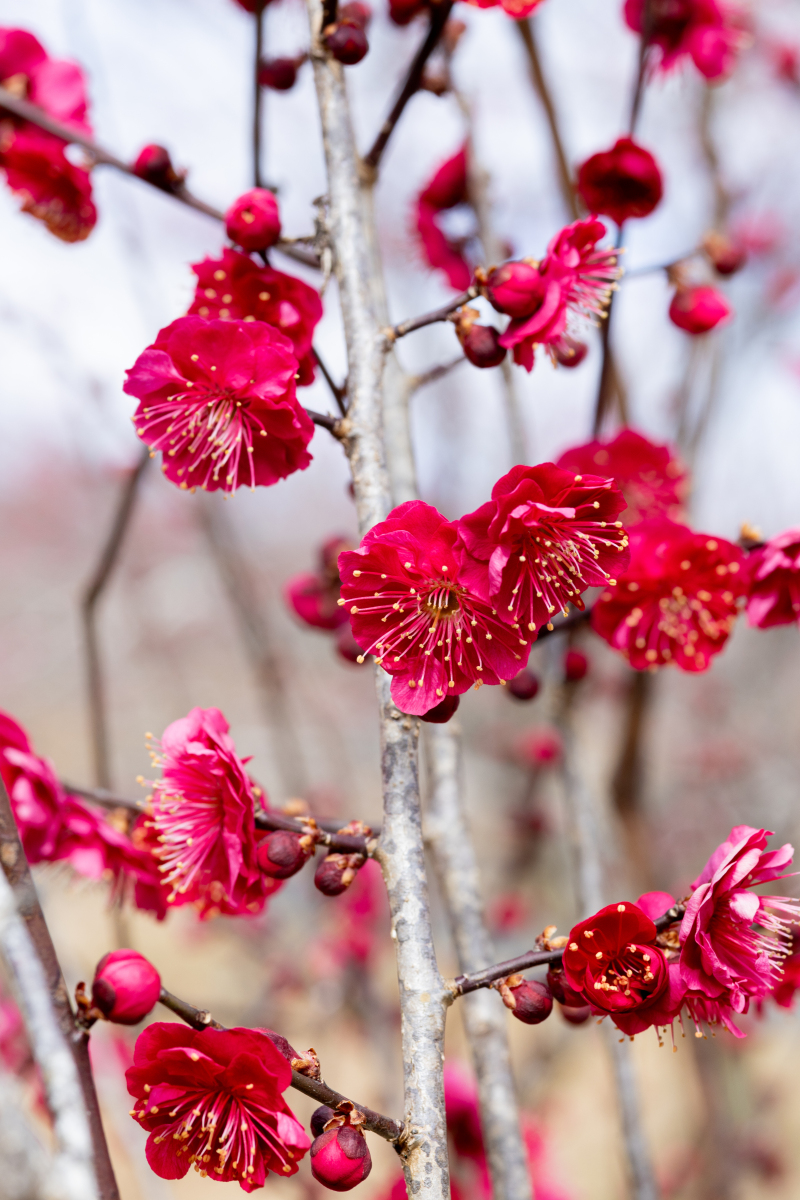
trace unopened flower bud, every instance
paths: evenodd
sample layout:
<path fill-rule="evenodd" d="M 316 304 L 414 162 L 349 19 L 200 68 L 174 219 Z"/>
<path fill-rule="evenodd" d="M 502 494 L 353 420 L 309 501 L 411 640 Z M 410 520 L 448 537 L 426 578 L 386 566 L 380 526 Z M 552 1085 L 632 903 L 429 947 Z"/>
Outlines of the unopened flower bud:
<path fill-rule="evenodd" d="M 366 31 L 372 19 L 373 11 L 370 5 L 359 0 L 349 0 L 349 2 L 339 6 L 338 11 L 338 19 L 349 21 L 360 26 Z"/>
<path fill-rule="evenodd" d="M 333 897 L 342 894 L 349 886 L 356 876 L 358 869 L 365 863 L 365 857 L 359 853 L 349 854 L 332 853 L 328 855 L 320 861 L 316 871 L 314 880 L 316 888 L 325 895 Z"/>
<path fill-rule="evenodd" d="M 506 356 L 506 349 L 499 344 L 499 332 L 492 326 L 474 324 L 466 335 L 460 341 L 466 357 L 474 366 L 481 368 L 489 368 L 498 366 Z"/>
<path fill-rule="evenodd" d="M 747 258 L 747 249 L 742 243 L 716 231 L 710 231 L 703 239 L 702 246 L 709 260 L 717 273 L 722 276 L 727 277 L 737 272 L 745 265 Z"/>
<path fill-rule="evenodd" d="M 575 339 L 565 334 L 561 339 L 552 346 L 553 354 L 560 365 L 569 368 L 575 368 L 584 360 L 588 352 L 588 343 Z"/>
<path fill-rule="evenodd" d="M 135 175 L 166 192 L 173 193 L 184 183 L 186 171 L 179 171 L 174 168 L 168 150 L 162 146 L 155 144 L 149 144 L 142 149 L 134 163 L 132 168 Z"/>
<path fill-rule="evenodd" d="M 321 1136 L 325 1131 L 325 1127 L 336 1115 L 334 1110 L 326 1105 L 321 1105 L 312 1112 L 310 1123 L 311 1130 L 315 1138 Z"/>
<path fill-rule="evenodd" d="M 580 1005 L 578 1006 L 560 1006 L 560 1011 L 563 1018 L 569 1023 L 575 1025 L 579 1025 L 585 1023 L 591 1016 L 591 1008 L 587 1005 Z"/>
<path fill-rule="evenodd" d="M 582 998 L 567 985 L 564 979 L 564 974 L 561 966 L 551 966 L 548 970 L 546 978 L 547 986 L 554 997 L 562 1005 L 575 1008 L 582 1006 Z"/>
<path fill-rule="evenodd" d="M 421 720 L 428 723 L 440 724 L 447 723 L 453 716 L 459 707 L 460 699 L 458 695 L 447 695 L 442 701 L 420 717 Z"/>
<path fill-rule="evenodd" d="M 521 975 L 512 975 L 501 984 L 499 989 L 503 1002 L 516 1018 L 527 1024 L 533 1025 L 541 1023 L 550 1015 L 553 1007 L 553 997 L 549 988 L 541 982 L 525 980 Z"/>
<path fill-rule="evenodd" d="M 254 188 L 240 196 L 225 213 L 226 232 L 230 240 L 248 252 L 266 250 L 278 240 L 281 230 L 281 223 L 277 201 L 273 193 L 266 188 Z"/>
<path fill-rule="evenodd" d="M 732 309 L 723 295 L 715 288 L 708 286 L 686 286 L 677 288 L 669 308 L 669 318 L 673 323 L 686 332 L 694 336 L 705 334 L 731 317 Z"/>
<path fill-rule="evenodd" d="M 158 1000 L 161 990 L 161 982 L 159 974 L 149 961 L 134 950 L 120 949 L 104 956 L 97 965 L 92 986 L 92 1005 L 106 1020 L 125 1025 L 135 1025 L 151 1012 Z"/>
<path fill-rule="evenodd" d="M 303 54 L 296 57 L 277 57 L 272 59 L 262 60 L 259 66 L 258 81 L 260 86 L 279 91 L 286 91 L 291 89 L 295 84 L 299 67 L 306 61 L 307 55 Z"/>
<path fill-rule="evenodd" d="M 362 25 L 355 21 L 346 19 L 328 26 L 323 33 L 323 41 L 333 57 L 344 65 L 353 65 L 361 61 L 366 55 L 369 49 L 367 37 Z"/>
<path fill-rule="evenodd" d="M 484 282 L 483 293 L 496 310 L 512 317 L 526 316 L 536 308 L 541 298 L 541 277 L 537 268 L 532 264 L 522 261 L 516 261 L 507 263 L 490 271 Z"/>
<path fill-rule="evenodd" d="M 310 835 L 277 829 L 258 842 L 257 857 L 259 867 L 264 874 L 274 879 L 286 879 L 299 872 L 314 852 L 314 840 Z"/>
<path fill-rule="evenodd" d="M 571 649 L 567 651 L 564 660 L 564 677 L 567 682 L 577 682 L 581 680 L 586 676 L 589 666 L 589 661 L 587 657 L 582 651 Z"/>
<path fill-rule="evenodd" d="M 538 677 L 526 667 L 506 683 L 506 689 L 510 695 L 519 700 L 526 701 L 533 699 L 538 693 L 540 689 L 540 683 Z"/>
<path fill-rule="evenodd" d="M 310 1148 L 311 1171 L 316 1180 L 331 1190 L 348 1191 L 366 1179 L 373 1167 L 365 1137 L 360 1130 L 349 1125 L 330 1129 L 316 1137 Z"/>

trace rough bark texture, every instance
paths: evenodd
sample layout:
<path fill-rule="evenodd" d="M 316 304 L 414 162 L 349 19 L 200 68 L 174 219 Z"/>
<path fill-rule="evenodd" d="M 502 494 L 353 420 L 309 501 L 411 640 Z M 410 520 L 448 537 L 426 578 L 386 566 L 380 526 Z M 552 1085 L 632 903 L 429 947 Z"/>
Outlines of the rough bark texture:
<path fill-rule="evenodd" d="M 482 969 L 496 961 L 494 947 L 484 921 L 478 867 L 462 803 L 460 732 L 452 721 L 447 725 L 427 725 L 425 737 L 430 786 L 425 822 L 426 839 L 432 851 L 451 922 L 460 968 L 465 973 Z M 463 998 L 463 1018 L 474 1061 L 478 1085 L 481 1121 L 495 1200 L 531 1200 L 531 1180 L 522 1137 L 507 1034 L 507 1013 L 498 995 L 490 989 L 481 989 Z"/>
<path fill-rule="evenodd" d="M 443 1040 L 447 993 L 436 964 L 431 931 L 422 840 L 417 771 L 418 720 L 400 714 L 390 699 L 388 677 L 379 669 L 377 679 L 380 714 L 384 824 L 376 856 L 382 868 L 389 898 L 396 949 L 400 992 L 406 1116 L 410 1137 L 403 1155 L 408 1194 L 448 1200 L 449 1182 L 443 1086 Z M 371 285 L 371 262 L 364 224 L 358 169 L 342 67 L 327 57 L 319 42 L 321 7 L 317 0 L 308 0 L 312 39 L 312 54 L 328 176 L 328 230 L 340 295 L 348 357 L 349 406 L 345 433 L 361 534 L 386 516 L 391 502 L 384 454 L 381 385 L 383 370 L 383 339 L 376 315 Z"/>

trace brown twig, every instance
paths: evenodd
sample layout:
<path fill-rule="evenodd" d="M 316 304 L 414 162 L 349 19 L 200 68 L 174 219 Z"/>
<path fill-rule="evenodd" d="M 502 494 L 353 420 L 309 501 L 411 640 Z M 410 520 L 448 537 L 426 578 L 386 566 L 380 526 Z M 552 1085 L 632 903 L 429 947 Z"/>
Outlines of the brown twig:
<path fill-rule="evenodd" d="M 372 833 L 368 836 L 361 836 L 326 830 L 315 823 L 299 818 L 287 817 L 271 811 L 256 811 L 255 822 L 257 828 L 265 830 L 284 830 L 301 834 L 311 834 L 317 843 L 332 851 L 349 854 L 356 853 L 370 856 L 376 847 L 377 835 Z"/>
<path fill-rule="evenodd" d="M 341 419 L 330 414 L 326 413 L 320 413 L 307 407 L 305 411 L 314 424 L 327 429 L 337 440 L 341 440 L 343 436 L 341 424 Z"/>
<path fill-rule="evenodd" d="M 323 1104 L 335 1109 L 342 1103 L 352 1103 L 365 1117 L 364 1127 L 396 1145 L 403 1140 L 404 1128 L 402 1124 L 346 1097 L 320 1080 L 315 1080 L 293 1069 L 291 1086 Z M 220 1030 L 227 1028 L 214 1020 L 209 1011 L 198 1009 L 162 987 L 159 999 L 161 1003 L 192 1028 L 201 1031 L 209 1028 Z"/>
<path fill-rule="evenodd" d="M 259 77 L 263 53 L 265 0 L 258 0 L 254 13 L 255 33 L 253 132 L 253 171 L 254 187 L 259 188 L 263 187 L 261 164 L 262 160 L 262 130 L 263 90 L 259 81 Z"/>
<path fill-rule="evenodd" d="M 97 624 L 97 607 L 118 560 L 134 509 L 139 485 L 150 458 L 150 450 L 145 448 L 137 464 L 127 476 L 120 491 L 117 506 L 108 536 L 105 540 L 96 566 L 82 596 L 81 603 L 92 748 L 96 781 L 101 788 L 108 789 L 111 785 L 107 716 L 105 706 L 103 671 Z"/>
<path fill-rule="evenodd" d="M 119 1200 L 119 1193 L 105 1138 L 89 1059 L 87 1034 L 76 1025 L 66 986 L 32 878 L 16 824 L 7 791 L 0 779 L 0 863 L 12 893 L 16 910 L 23 923 L 33 951 L 41 968 L 53 1018 L 74 1059 L 85 1115 L 91 1136 L 95 1174 L 100 1200 Z M 60 1080 L 58 1086 L 48 1095 L 57 1127 L 65 1115 L 57 1110 L 59 1104 L 74 1102 L 68 1084 L 64 1092 L 64 1081 Z M 56 1063 L 39 1063 L 47 1085 L 50 1070 L 56 1071 Z M 32 1035 L 32 1049 L 35 1055 L 41 1050 Z"/>
<path fill-rule="evenodd" d="M 346 396 L 347 392 L 346 387 L 342 387 L 336 384 L 316 348 L 312 348 L 312 354 L 338 406 L 343 417 L 347 413 Z"/>
<path fill-rule="evenodd" d="M 412 332 L 431 324 L 445 321 L 459 308 L 478 295 L 478 289 L 473 285 L 464 292 L 438 309 L 407 320 L 386 331 L 387 348 L 393 344 L 396 340 Z"/>
<path fill-rule="evenodd" d="M 453 6 L 453 0 L 438 0 L 432 5 L 429 28 L 425 38 L 413 61 L 393 107 L 383 125 L 370 150 L 362 161 L 362 165 L 370 175 L 374 175 L 390 138 L 409 100 L 419 89 L 426 63 L 438 43 Z"/>
<path fill-rule="evenodd" d="M 572 220 L 578 219 L 580 213 L 571 173 L 562 138 L 553 100 L 542 70 L 532 19 L 528 17 L 515 22 L 526 52 L 531 80 L 544 109 L 556 158 L 557 172 L 563 199 Z"/>
<path fill-rule="evenodd" d="M 452 370 L 467 360 L 463 354 L 446 363 L 440 364 L 420 374 L 410 377 L 408 381 L 409 395 L 425 386 L 438 380 L 446 375 Z"/>

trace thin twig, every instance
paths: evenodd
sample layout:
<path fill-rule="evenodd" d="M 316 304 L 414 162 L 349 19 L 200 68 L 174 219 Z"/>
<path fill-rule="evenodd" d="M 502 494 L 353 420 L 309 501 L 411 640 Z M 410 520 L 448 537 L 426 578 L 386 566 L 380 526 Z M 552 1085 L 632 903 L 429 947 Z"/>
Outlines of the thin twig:
<path fill-rule="evenodd" d="M 265 0 L 257 0 L 254 16 L 255 32 L 254 83 L 253 132 L 253 171 L 254 187 L 259 188 L 263 187 L 261 163 L 262 159 L 262 119 L 264 90 L 260 84 L 259 79 L 263 50 L 264 32 Z"/>
<path fill-rule="evenodd" d="M 446 363 L 440 364 L 420 374 L 410 377 L 408 381 L 409 392 L 413 393 L 428 385 L 441 379 L 456 367 L 467 361 L 463 354 Z"/>
<path fill-rule="evenodd" d="M 314 424 L 326 429 L 338 440 L 342 440 L 343 436 L 342 428 L 340 419 L 328 413 L 321 413 L 305 407 L 305 411 Z"/>
<path fill-rule="evenodd" d="M 338 406 L 342 416 L 346 416 L 347 408 L 345 400 L 346 396 L 346 387 L 341 387 L 336 384 L 316 348 L 312 348 L 312 354 Z"/>
<path fill-rule="evenodd" d="M 533 20 L 529 16 L 515 22 L 526 52 L 531 80 L 544 109 L 556 158 L 557 172 L 563 200 L 572 220 L 578 219 L 580 214 L 571 172 L 563 142 L 553 100 L 543 72 L 534 30 Z"/>
<path fill-rule="evenodd" d="M 439 0 L 431 8 L 430 22 L 427 34 L 413 61 L 393 107 L 368 153 L 362 161 L 362 165 L 371 176 L 375 174 L 386 146 L 409 100 L 419 89 L 426 64 L 439 41 L 453 6 L 453 0 Z"/>
<path fill-rule="evenodd" d="M 32 879 L 5 786 L 0 779 L 0 950 L 13 976 L 28 1031 L 31 1049 L 41 1070 L 47 1102 L 53 1117 L 58 1150 L 57 1163 L 65 1197 L 71 1200 L 119 1200 L 119 1194 L 105 1138 L 88 1053 L 88 1035 L 77 1027 L 66 987 Z"/>
<path fill-rule="evenodd" d="M 126 477 L 121 488 L 114 517 L 96 566 L 84 590 L 81 601 L 93 761 L 96 780 L 100 788 L 109 789 L 111 784 L 107 720 L 102 660 L 97 624 L 97 607 L 118 560 L 135 506 L 139 485 L 150 458 L 150 451 L 145 447 L 137 464 Z"/>
<path fill-rule="evenodd" d="M 478 288 L 473 285 L 465 291 L 442 307 L 414 318 L 410 318 L 386 331 L 387 346 L 391 345 L 398 339 L 412 332 L 431 324 L 445 321 L 459 308 L 478 295 Z"/>
<path fill-rule="evenodd" d="M 315 1080 L 293 1069 L 291 1086 L 323 1104 L 335 1109 L 342 1103 L 352 1103 L 365 1117 L 364 1127 L 394 1144 L 403 1139 L 404 1129 L 402 1124 L 346 1097 L 320 1080 Z M 214 1020 L 209 1011 L 198 1009 L 162 987 L 159 999 L 161 1003 L 187 1024 L 199 1031 L 211 1028 L 223 1031 L 226 1027 Z"/>

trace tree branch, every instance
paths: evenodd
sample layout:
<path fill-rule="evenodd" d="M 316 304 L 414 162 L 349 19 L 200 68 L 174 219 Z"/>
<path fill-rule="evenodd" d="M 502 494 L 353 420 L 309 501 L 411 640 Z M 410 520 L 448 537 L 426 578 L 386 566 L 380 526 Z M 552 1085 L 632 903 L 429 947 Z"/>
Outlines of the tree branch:
<path fill-rule="evenodd" d="M 335 1109 L 338 1105 L 346 1102 L 354 1105 L 366 1118 L 364 1127 L 396 1145 L 404 1139 L 404 1126 L 400 1123 L 350 1099 L 327 1085 L 324 1081 L 312 1079 L 293 1068 L 291 1086 L 320 1103 Z M 213 1019 L 210 1012 L 198 1009 L 162 987 L 159 1001 L 187 1024 L 199 1031 L 210 1028 L 221 1030 L 227 1028 Z"/>
<path fill-rule="evenodd" d="M 408 381 L 409 393 L 411 394 L 447 375 L 454 368 L 467 361 L 463 354 L 445 363 L 440 364 L 422 373 L 410 377 Z"/>
<path fill-rule="evenodd" d="M 108 733 L 102 660 L 97 623 L 97 607 L 118 560 L 135 506 L 139 485 L 150 458 L 149 448 L 145 447 L 136 466 L 130 471 L 120 490 L 116 511 L 107 537 L 104 543 L 96 566 L 84 590 L 81 602 L 81 612 L 84 634 L 84 646 L 92 747 L 96 782 L 102 789 L 109 789 L 111 785 Z"/>
<path fill-rule="evenodd" d="M 392 345 L 396 340 L 412 332 L 431 324 L 445 321 L 459 308 L 478 295 L 478 289 L 474 285 L 442 307 L 415 318 L 410 318 L 386 331 L 386 338 L 388 346 Z"/>
<path fill-rule="evenodd" d="M 531 81 L 543 107 L 550 132 L 556 161 L 558 179 L 564 203 L 572 220 L 578 219 L 580 212 L 572 180 L 572 176 L 561 135 L 552 97 L 543 73 L 532 19 L 528 17 L 515 22 L 527 56 Z"/>
<path fill-rule="evenodd" d="M 266 0 L 257 0 L 254 16 L 255 32 L 254 81 L 253 136 L 253 171 L 254 187 L 259 188 L 264 186 L 262 176 L 261 164 L 262 158 L 262 132 L 263 90 L 259 81 L 261 62 L 263 55 L 264 25 L 264 19 Z"/>
<path fill-rule="evenodd" d="M 346 396 L 346 387 L 341 387 L 336 384 L 326 366 L 315 348 L 312 348 L 312 354 L 336 402 L 342 416 L 346 416 L 347 408 L 345 400 Z"/>
<path fill-rule="evenodd" d="M 65 984 L 24 853 L 5 786 L 0 779 L 0 945 L 0 949 L 12 975 L 29 1036 L 31 1049 L 42 1074 L 48 1106 L 53 1117 L 57 1145 L 56 1176 L 66 1200 L 120 1200 L 106 1142 L 88 1055 L 88 1034 L 77 1028 Z"/>
<path fill-rule="evenodd" d="M 437 966 L 433 944 L 421 828 L 417 766 L 418 721 L 399 712 L 391 700 L 388 676 L 377 667 L 384 822 L 375 856 L 381 865 L 388 892 L 399 979 L 404 1076 L 405 1116 L 411 1141 L 402 1154 L 407 1188 L 412 1196 L 424 1189 L 427 1200 L 449 1200 L 449 1180 L 443 1082 L 443 1044 L 446 1004 L 450 1000 Z M 319 0 L 308 0 L 314 72 L 322 127 L 328 182 L 330 239 L 340 297 L 347 350 L 349 397 L 347 445 L 361 535 L 387 516 L 391 503 L 383 437 L 381 384 L 384 365 L 384 338 L 375 312 L 369 246 L 366 238 L 358 166 L 342 67 L 327 55 L 320 41 L 322 10 Z M 438 11 L 449 10 L 449 1 Z"/>
<path fill-rule="evenodd" d="M 413 61 L 393 107 L 370 150 L 361 163 L 368 173 L 374 175 L 393 131 L 411 97 L 419 90 L 425 66 L 440 38 L 453 6 L 453 0 L 437 0 L 432 6 L 428 32 Z"/>

